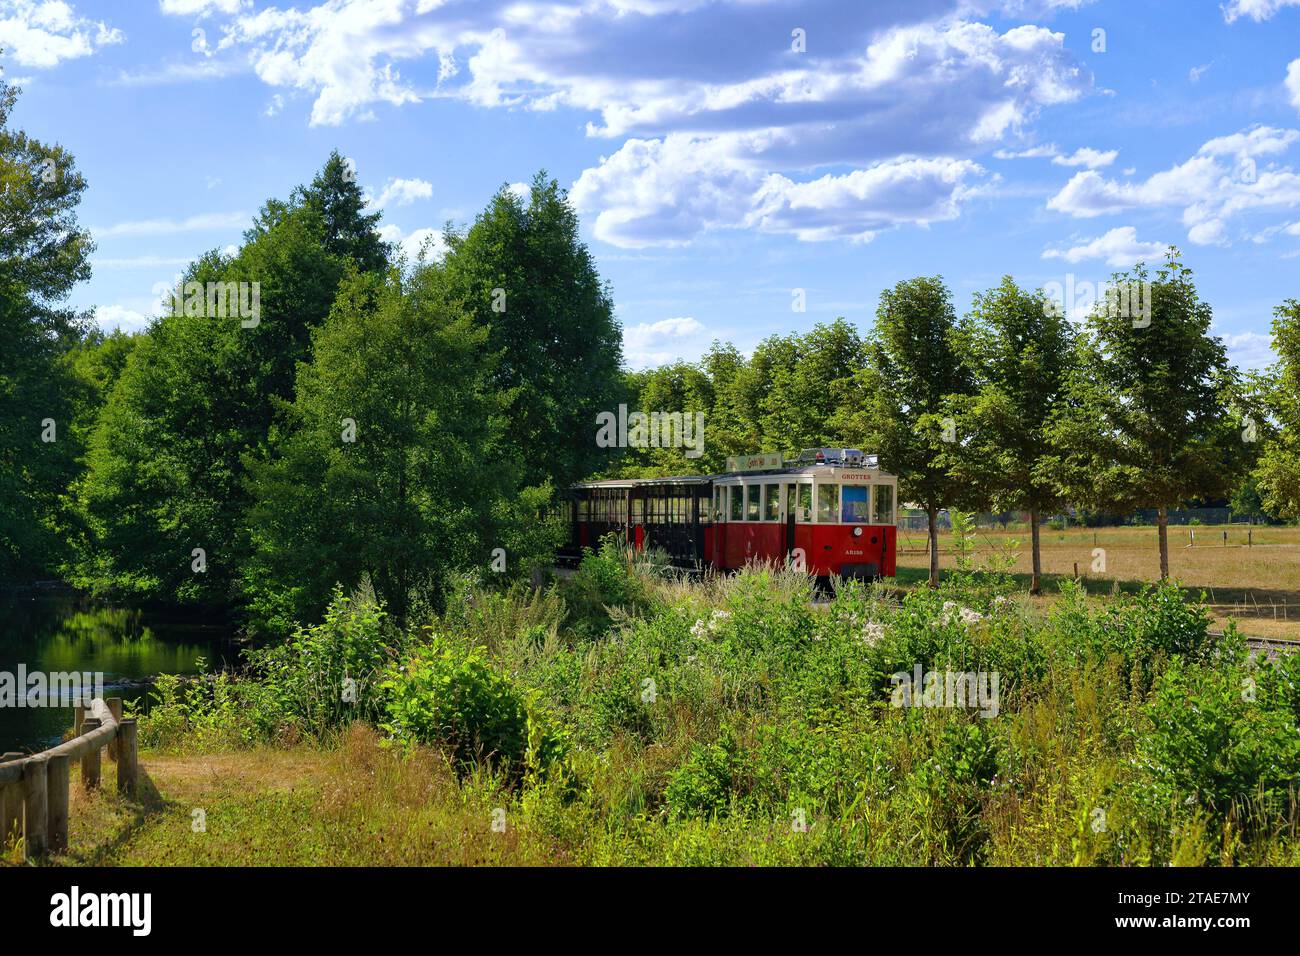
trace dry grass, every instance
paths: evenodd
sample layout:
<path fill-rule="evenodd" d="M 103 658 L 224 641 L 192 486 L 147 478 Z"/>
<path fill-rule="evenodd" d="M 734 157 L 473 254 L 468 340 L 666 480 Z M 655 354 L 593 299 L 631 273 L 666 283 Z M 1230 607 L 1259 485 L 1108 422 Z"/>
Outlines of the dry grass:
<path fill-rule="evenodd" d="M 135 800 L 117 796 L 114 765 L 105 761 L 102 790 L 85 793 L 74 767 L 71 792 L 69 852 L 47 859 L 53 865 L 195 866 L 550 865 L 566 863 L 564 848 L 545 845 L 517 824 L 517 807 L 487 778 L 459 781 L 438 752 L 423 748 L 409 754 L 381 747 L 377 733 L 363 725 L 354 725 L 336 744 L 326 747 L 263 748 L 210 755 L 141 754 L 141 788 Z M 505 832 L 493 831 L 493 811 L 499 806 L 510 806 Z M 18 862 L 12 853 L 4 861 Z"/>
<path fill-rule="evenodd" d="M 1251 547 L 1246 526 L 1170 527 L 1169 532 L 1170 573 L 1194 598 L 1204 591 L 1212 610 L 1220 627 L 1234 617 L 1243 632 L 1263 637 L 1300 639 L 1300 527 L 1256 527 L 1250 529 Z M 1060 531 L 1044 528 L 1041 541 L 1042 567 L 1048 577 L 1074 577 L 1075 565 L 1092 592 L 1109 592 L 1117 582 L 1124 591 L 1159 578 L 1158 534 L 1154 527 L 1093 528 L 1073 528 Z M 998 554 L 1015 554 L 1012 570 L 1027 583 L 1030 569 L 1029 532 L 1025 529 L 1010 532 L 980 530 L 975 537 L 977 562 Z M 899 534 L 900 579 L 910 580 L 928 566 L 924 533 Z M 941 539 L 940 568 L 954 567 L 947 537 Z M 1105 571 L 1092 572 L 1095 548 L 1104 550 Z M 1189 532 L 1195 532 L 1194 547 Z"/>

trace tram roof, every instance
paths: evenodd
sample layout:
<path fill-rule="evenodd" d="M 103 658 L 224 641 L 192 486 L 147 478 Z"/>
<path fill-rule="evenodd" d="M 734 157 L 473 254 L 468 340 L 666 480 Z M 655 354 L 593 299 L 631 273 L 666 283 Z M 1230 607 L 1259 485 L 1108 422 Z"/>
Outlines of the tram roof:
<path fill-rule="evenodd" d="M 828 477 L 835 476 L 856 477 L 861 476 L 874 480 L 892 480 L 896 476 L 882 471 L 877 467 L 853 467 L 829 465 L 807 465 L 786 467 L 774 469 L 730 472 L 706 475 L 693 475 L 629 479 L 611 479 L 578 483 L 571 487 L 578 489 L 628 489 L 638 487 L 659 487 L 675 485 L 697 486 L 722 481 L 738 479 L 760 479 L 779 476 Z"/>

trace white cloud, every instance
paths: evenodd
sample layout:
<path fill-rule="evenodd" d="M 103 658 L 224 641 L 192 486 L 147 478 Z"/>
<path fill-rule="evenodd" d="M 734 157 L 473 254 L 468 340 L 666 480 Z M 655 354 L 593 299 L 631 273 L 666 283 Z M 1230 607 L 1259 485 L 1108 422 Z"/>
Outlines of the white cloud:
<path fill-rule="evenodd" d="M 1119 150 L 1101 151 L 1087 147 L 1081 147 L 1069 156 L 1059 155 L 1052 158 L 1053 164 L 1069 167 L 1085 166 L 1090 169 L 1100 168 L 1112 164 L 1118 156 Z"/>
<path fill-rule="evenodd" d="M 378 232 L 382 240 L 393 245 L 412 263 L 423 261 L 435 262 L 441 260 L 446 254 L 448 249 L 440 229 L 422 228 L 406 233 L 396 225 L 388 224 L 380 227 Z"/>
<path fill-rule="evenodd" d="M 1289 94 L 1291 104 L 1300 111 L 1300 57 L 1289 63 L 1285 82 L 1285 86 Z"/>
<path fill-rule="evenodd" d="M 693 317 L 679 317 L 662 320 L 652 323 L 642 323 L 625 329 L 623 335 L 624 353 L 630 365 L 635 368 L 664 364 L 680 358 L 682 341 L 697 337 L 706 331 L 705 327 Z"/>
<path fill-rule="evenodd" d="M 194 258 L 184 258 L 153 256 L 138 256 L 125 258 L 96 258 L 92 260 L 92 267 L 97 270 L 123 270 L 143 268 L 166 268 L 187 266 Z"/>
<path fill-rule="evenodd" d="M 1254 332 L 1221 335 L 1228 354 L 1229 361 L 1243 369 L 1255 369 L 1267 367 L 1276 361 L 1277 357 L 1272 347 L 1272 339 L 1271 335 Z"/>
<path fill-rule="evenodd" d="M 1189 81 L 1194 84 L 1198 82 L 1203 75 L 1210 69 L 1211 63 L 1195 66 L 1189 69 L 1188 76 Z"/>
<path fill-rule="evenodd" d="M 127 332 L 141 331 L 147 326 L 149 319 L 142 313 L 119 305 L 97 306 L 95 312 L 95 320 L 100 329 L 108 333 L 119 328 Z"/>
<path fill-rule="evenodd" d="M 1021 150 L 998 149 L 994 153 L 995 158 L 1004 160 L 1034 158 L 1054 158 L 1060 155 L 1059 148 L 1054 144 L 1045 144 Z"/>
<path fill-rule="evenodd" d="M 172 15 L 205 17 L 220 13 L 229 15 L 237 13 L 251 6 L 251 0 L 160 0 L 160 8 L 163 13 Z"/>
<path fill-rule="evenodd" d="M 981 175 L 985 171 L 972 161 L 942 158 L 899 160 L 842 175 L 826 175 L 812 182 L 796 183 L 779 174 L 769 177 L 759 194 L 755 217 L 763 231 L 791 233 L 806 241 L 846 238 L 869 242 L 879 231 L 901 224 L 925 225 L 958 217 L 962 203 L 976 192 L 965 180 Z"/>
<path fill-rule="evenodd" d="M 38 68 L 51 68 L 66 60 L 89 56 L 101 47 L 123 42 L 124 36 L 120 30 L 78 15 L 73 6 L 63 0 L 0 0 L 0 49 L 20 65 Z"/>
<path fill-rule="evenodd" d="M 1109 265 L 1119 268 L 1128 268 L 1140 260 L 1149 260 L 1162 256 L 1167 245 L 1159 242 L 1142 242 L 1137 239 L 1136 229 L 1131 226 L 1113 228 L 1103 235 L 1064 250 L 1048 249 L 1043 252 L 1043 259 L 1062 259 L 1071 264 L 1094 259 L 1102 259 Z"/>
<path fill-rule="evenodd" d="M 1119 154 L 1118 150 L 1103 151 L 1087 147 L 1078 148 L 1070 155 L 1063 154 L 1057 144 L 1044 144 L 1020 150 L 1000 149 L 994 152 L 995 158 L 1004 160 L 1019 159 L 1048 158 L 1056 165 L 1071 167 L 1085 166 L 1090 169 L 1107 166 L 1113 163 Z"/>
<path fill-rule="evenodd" d="M 791 234 L 807 241 L 848 238 L 867 242 L 881 230 L 904 224 L 923 224 L 955 218 L 974 188 L 966 182 L 983 174 L 983 169 L 972 161 L 947 158 L 894 160 L 840 175 L 826 175 L 808 182 L 796 182 L 779 173 L 766 174 L 729 154 L 729 143 L 722 138 L 698 141 L 677 134 L 662 140 L 631 140 L 618 152 L 582 174 L 571 193 L 576 209 L 596 213 L 594 232 L 599 239 L 626 248 L 678 245 L 709 229 L 755 227 L 767 232 Z"/>
<path fill-rule="evenodd" d="M 1300 6 L 1300 0 L 1231 0 L 1226 4 L 1222 6 L 1223 14 L 1226 22 L 1231 23 L 1242 17 L 1248 17 L 1257 22 L 1268 20 L 1284 7 L 1291 6 Z"/>
<path fill-rule="evenodd" d="M 597 234 L 628 245 L 686 242 L 702 229 L 735 222 L 734 198 L 753 196 L 771 177 L 791 201 L 767 216 L 767 225 L 808 238 L 836 235 L 860 238 L 905 216 L 873 217 L 874 198 L 854 222 L 824 223 L 835 211 L 819 208 L 812 197 L 839 182 L 845 196 L 869 184 L 885 164 L 923 160 L 952 166 L 1025 131 L 1043 109 L 1075 101 L 1092 91 L 1092 75 L 1065 47 L 1063 34 L 1029 23 L 1003 31 L 962 17 L 1002 7 L 991 0 L 913 0 L 906 4 L 799 2 L 788 0 L 539 0 L 476 4 L 412 0 L 325 0 L 312 6 L 241 11 L 224 21 L 220 52 L 242 54 L 262 81 L 280 91 L 312 96 L 311 125 L 333 125 L 370 116 L 379 104 L 400 105 L 451 96 L 483 108 L 572 109 L 591 114 L 588 135 L 619 140 L 609 157 L 580 176 L 573 189 L 602 214 Z M 955 207 L 951 188 L 932 211 L 928 192 L 912 222 L 948 217 Z M 1077 0 L 1036 0 L 1007 7 L 1020 12 L 1078 8 Z M 816 40 L 805 55 L 792 52 L 786 41 L 794 21 Z M 817 188 L 803 182 L 828 171 L 836 174 Z M 616 183 L 611 172 L 622 167 L 637 181 Z M 664 198 L 646 194 L 652 182 L 670 189 Z"/>
<path fill-rule="evenodd" d="M 1290 208 L 1300 203 L 1300 176 L 1287 166 L 1259 165 L 1255 158 L 1273 156 L 1288 151 L 1300 138 L 1300 131 L 1257 127 L 1207 141 L 1191 159 L 1138 182 L 1122 182 L 1105 178 L 1091 170 L 1075 174 L 1047 203 L 1048 208 L 1082 219 L 1141 208 L 1182 207 L 1182 220 L 1190 241 L 1198 244 L 1225 243 L 1230 219 L 1259 210 Z"/>
<path fill-rule="evenodd" d="M 403 206 L 409 205 L 418 200 L 432 198 L 433 190 L 431 183 L 421 179 L 390 178 L 378 196 L 367 204 L 374 208 L 383 208 L 390 205 Z"/>
<path fill-rule="evenodd" d="M 158 235 L 167 235 L 187 232 L 227 230 L 241 228 L 248 224 L 248 215 L 241 212 L 200 214 L 181 220 L 157 219 L 125 222 L 106 227 L 97 227 L 90 230 L 98 237 Z"/>

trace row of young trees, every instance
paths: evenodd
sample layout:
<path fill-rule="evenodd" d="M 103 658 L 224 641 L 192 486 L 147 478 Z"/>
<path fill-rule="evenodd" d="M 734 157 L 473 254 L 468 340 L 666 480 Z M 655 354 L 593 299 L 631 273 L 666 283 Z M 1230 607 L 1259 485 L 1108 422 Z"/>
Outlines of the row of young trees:
<path fill-rule="evenodd" d="M 628 474 L 719 471 L 729 454 L 830 445 L 859 447 L 879 453 L 882 468 L 900 476 L 900 496 L 924 509 L 928 517 L 932 584 L 938 577 L 937 518 L 942 508 L 1024 510 L 1030 515 L 1034 591 L 1041 575 L 1039 532 L 1042 519 L 1068 505 L 1122 514 L 1145 507 L 1157 511 L 1161 575 L 1168 574 L 1167 512 L 1186 502 L 1222 498 L 1245 481 L 1262 495 L 1264 507 L 1280 517 L 1300 518 L 1300 303 L 1290 299 L 1277 308 L 1273 328 L 1279 362 L 1268 373 L 1243 376 L 1229 363 L 1221 340 L 1209 334 L 1212 310 L 1198 295 L 1190 272 L 1173 248 L 1153 277 L 1143 265 L 1112 277 L 1115 288 L 1146 289 L 1141 319 L 1103 298 L 1078 328 L 1043 291 L 1022 289 L 1011 277 L 976 297 L 969 312 L 959 319 L 949 290 L 938 276 L 906 280 L 882 292 L 874 326 L 864 337 L 843 318 L 801 335 L 769 337 L 747 361 L 733 346 L 716 343 L 699 363 L 678 363 L 629 376 L 641 409 L 682 408 L 707 414 L 705 453 L 692 460 L 676 449 L 640 450 L 622 468 Z"/>
<path fill-rule="evenodd" d="M 578 218 L 557 183 L 538 173 L 526 199 L 503 187 L 466 231 L 446 231 L 447 254 L 436 262 L 408 262 L 384 242 L 350 165 L 335 153 L 311 183 L 265 204 L 233 254 L 209 252 L 185 270 L 180 289 L 257 288 L 255 320 L 206 314 L 203 294 L 192 297 L 197 309 L 168 310 L 137 335 L 97 333 L 91 317 L 55 307 L 89 271 L 90 236 L 76 223 L 75 206 L 85 185 L 66 154 L 8 129 L 12 90 L 0 102 L 0 156 L 5 184 L 0 249 L 0 334 L 17 345 L 0 353 L 0 581 L 61 577 L 88 588 L 127 597 L 237 610 L 254 626 L 276 632 L 318 617 L 336 583 L 351 588 L 364 576 L 399 617 L 416 601 L 438 602 L 452 570 L 470 567 L 521 575 L 552 558 L 555 529 L 535 519 L 554 491 L 591 473 L 604 460 L 587 423 L 622 394 L 621 337 L 608 293 L 578 235 Z"/>
<path fill-rule="evenodd" d="M 254 624 L 276 631 L 318 616 L 335 584 L 353 585 L 366 575 L 397 615 L 421 599 L 437 602 L 453 569 L 491 567 L 522 576 L 550 560 L 556 529 L 535 519 L 559 488 L 597 472 L 674 473 L 722 470 L 726 454 L 843 444 L 874 450 L 931 519 L 944 507 L 1026 508 L 1033 519 L 1036 587 L 1038 520 L 1066 503 L 1120 511 L 1149 506 L 1160 514 L 1162 568 L 1167 568 L 1164 514 L 1185 500 L 1223 495 L 1243 474 L 1277 515 L 1300 515 L 1300 305 L 1280 305 L 1273 327 L 1280 361 L 1269 375 L 1241 378 L 1229 365 L 1188 271 L 1173 252 L 1154 278 L 1143 327 L 1100 305 L 1082 329 L 1009 278 L 979 297 L 961 320 L 941 278 L 904 280 L 882 294 L 875 326 L 865 337 L 843 318 L 800 335 L 769 337 L 749 357 L 717 342 L 701 360 L 625 375 L 609 292 L 579 238 L 577 218 L 559 185 L 539 173 L 526 200 L 504 187 L 466 231 L 446 231 L 447 255 L 435 262 L 407 262 L 383 241 L 349 165 L 335 153 L 310 183 L 265 204 L 233 254 L 207 253 L 186 270 L 181 288 L 257 285 L 257 321 L 181 312 L 159 316 L 144 333 L 106 335 L 61 302 L 88 273 L 92 242 L 75 217 L 85 183 L 68 154 L 9 127 L 14 90 L 0 84 L 0 336 L 0 581 L 55 577 L 134 598 L 238 609 Z M 704 455 L 687 459 L 683 449 L 609 451 L 595 442 L 597 415 L 625 403 L 649 411 L 706 413 Z M 1116 280 L 1144 283 L 1142 268 Z"/>

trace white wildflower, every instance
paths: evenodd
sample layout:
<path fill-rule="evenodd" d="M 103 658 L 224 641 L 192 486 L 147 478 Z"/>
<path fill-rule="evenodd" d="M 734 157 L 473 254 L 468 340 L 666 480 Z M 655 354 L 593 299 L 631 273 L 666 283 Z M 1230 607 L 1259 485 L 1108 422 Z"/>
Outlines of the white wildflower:
<path fill-rule="evenodd" d="M 873 645 L 879 642 L 884 636 L 884 625 L 876 622 L 867 621 L 860 636 L 860 640 L 867 645 Z"/>

